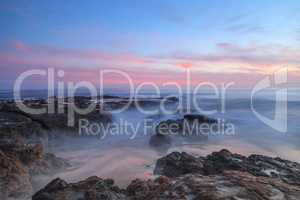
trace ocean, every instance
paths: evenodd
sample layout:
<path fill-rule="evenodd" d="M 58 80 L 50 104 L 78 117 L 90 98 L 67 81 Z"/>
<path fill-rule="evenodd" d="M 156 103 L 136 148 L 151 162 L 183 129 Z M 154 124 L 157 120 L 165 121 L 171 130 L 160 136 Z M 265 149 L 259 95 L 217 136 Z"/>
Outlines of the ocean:
<path fill-rule="evenodd" d="M 203 111 L 214 110 L 218 111 L 208 116 L 214 118 L 219 118 L 234 125 L 234 134 L 219 134 L 209 135 L 208 140 L 200 140 L 188 139 L 179 137 L 174 139 L 171 146 L 163 150 L 150 147 L 149 142 L 151 135 L 138 131 L 134 138 L 127 134 L 110 135 L 101 139 L 83 137 L 73 138 L 62 138 L 58 141 L 51 141 L 47 150 L 54 153 L 58 156 L 68 159 L 74 166 L 67 171 L 60 174 L 56 175 L 68 181 L 78 181 L 93 175 L 115 179 L 118 185 L 125 186 L 134 178 L 140 178 L 144 179 L 153 177 L 153 169 L 156 159 L 165 155 L 173 151 L 185 151 L 194 155 L 206 155 L 214 151 L 218 151 L 225 148 L 233 152 L 246 155 L 255 154 L 261 154 L 275 157 L 279 157 L 293 161 L 300 162 L 300 89 L 289 89 L 287 95 L 287 132 L 282 132 L 273 127 L 265 123 L 255 115 L 251 107 L 250 90 L 236 90 L 228 92 L 225 99 L 224 108 L 222 111 L 221 98 L 211 98 L 211 93 L 207 91 L 197 94 L 197 102 Z M 131 109 L 121 113 L 113 114 L 113 118 L 115 123 L 125 120 L 133 124 L 138 124 L 147 119 L 152 119 L 158 122 L 167 119 L 174 119 L 182 117 L 182 113 L 151 115 L 144 114 L 135 109 Z M 278 101 L 276 101 L 275 91 L 268 91 L 256 96 L 252 101 L 253 107 L 259 114 L 272 119 L 277 112 L 275 108 Z M 23 98 L 45 98 L 47 95 L 47 91 L 43 90 L 36 91 L 32 90 L 23 92 Z M 11 91 L 0 91 L 0 99 L 5 100 L 10 99 L 14 96 Z M 200 114 L 196 108 L 192 106 L 190 109 L 191 113 Z M 122 93 L 109 93 L 118 96 L 125 96 L 128 94 Z M 187 94 L 182 98 L 185 106 L 187 102 Z M 78 95 L 89 95 L 86 93 L 82 93 Z M 194 99 L 195 96 L 190 96 L 189 99 Z M 43 182 L 49 181 L 53 176 Z M 154 94 L 148 93 L 145 96 Z"/>

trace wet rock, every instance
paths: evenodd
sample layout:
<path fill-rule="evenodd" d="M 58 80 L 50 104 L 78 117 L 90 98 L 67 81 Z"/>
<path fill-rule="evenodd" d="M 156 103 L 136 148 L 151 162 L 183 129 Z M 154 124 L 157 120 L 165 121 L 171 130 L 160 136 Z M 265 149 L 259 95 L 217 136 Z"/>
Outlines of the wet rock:
<path fill-rule="evenodd" d="M 185 174 L 193 173 L 197 173 L 205 175 L 219 174 L 227 170 L 233 170 L 238 171 L 247 172 L 255 176 L 261 176 L 274 178 L 282 180 L 284 182 L 294 185 L 300 185 L 300 164 L 278 158 L 273 158 L 265 156 L 259 155 L 252 155 L 248 157 L 243 156 L 238 154 L 234 154 L 229 151 L 224 149 L 218 152 L 214 152 L 206 157 L 194 157 L 185 153 L 174 152 L 162 158 L 158 159 L 154 172 L 154 173 L 171 177 L 178 176 Z M 192 163 L 191 167 L 187 162 L 188 163 Z"/>
<path fill-rule="evenodd" d="M 104 110 L 108 110 L 129 109 L 137 109 L 137 107 L 139 107 L 147 110 L 147 108 L 152 108 L 153 106 L 157 106 L 163 103 L 165 106 L 170 105 L 172 105 L 178 101 L 178 98 L 174 96 L 164 97 L 146 97 L 148 98 L 142 97 L 131 98 L 125 97 L 113 97 L 109 98 L 111 96 L 107 96 L 108 98 L 103 98 L 103 106 Z"/>
<path fill-rule="evenodd" d="M 23 115 L 16 112 L 8 112 L 0 111 L 0 139 L 6 138 L 10 139 L 25 138 L 37 138 L 46 137 L 46 133 L 41 124 L 35 121 L 28 117 Z"/>
<path fill-rule="evenodd" d="M 29 172 L 31 176 L 42 175 L 53 174 L 58 172 L 71 166 L 66 160 L 58 157 L 53 154 L 49 153 L 45 153 L 47 154 L 43 154 L 42 158 L 37 160 L 31 164 L 28 168 L 29 168 Z"/>
<path fill-rule="evenodd" d="M 111 122 L 112 120 L 112 115 L 108 112 L 99 112 L 95 110 L 85 115 L 77 114 L 79 113 L 74 113 L 74 124 L 70 126 L 68 124 L 68 120 L 70 120 L 70 117 L 68 117 L 67 113 L 55 113 L 51 114 L 49 113 L 37 115 L 30 115 L 31 118 L 37 121 L 37 120 L 42 124 L 43 124 L 45 128 L 48 132 L 53 133 L 49 136 L 62 136 L 57 134 L 56 135 L 56 131 L 61 134 L 62 133 L 66 134 L 64 135 L 76 136 L 78 128 L 79 128 L 79 120 L 82 119 L 87 120 L 90 122 L 100 122 L 106 124 Z"/>
<path fill-rule="evenodd" d="M 43 148 L 41 144 L 31 145 L 17 144 L 19 143 L 9 140 L 4 142 L 3 139 L 0 143 L 0 150 L 1 150 L 7 155 L 11 157 L 13 157 L 19 160 L 25 165 L 29 165 L 33 163 L 33 162 L 42 158 L 43 150 Z"/>
<path fill-rule="evenodd" d="M 175 102 L 179 101 L 179 98 L 175 96 L 169 96 L 165 98 L 164 99 Z"/>
<path fill-rule="evenodd" d="M 61 158 L 56 157 L 54 154 L 48 153 L 44 153 L 42 144 L 24 144 L 21 142 L 17 142 L 10 140 L 0 140 L 0 149 L 5 155 L 10 157 L 21 162 L 22 164 L 28 168 L 32 175 L 37 174 L 46 174 L 54 172 L 56 170 L 62 169 L 67 167 L 71 165 L 65 160 Z"/>
<path fill-rule="evenodd" d="M 203 173 L 203 160 L 201 157 L 197 158 L 188 154 L 184 152 L 181 153 L 177 152 L 173 152 L 166 156 L 157 160 L 156 165 L 154 170 L 154 174 L 158 174 L 163 175 L 170 177 L 174 177 L 185 174 L 192 173 Z"/>
<path fill-rule="evenodd" d="M 166 199 L 170 200 L 177 199 L 196 200 L 200 199 L 215 200 L 229 200 L 238 199 L 259 200 L 264 199 L 268 200 L 277 199 L 300 199 L 300 188 L 298 187 L 287 184 L 279 180 L 265 177 L 256 177 L 246 172 L 234 171 L 226 171 L 218 175 L 214 175 L 206 176 L 198 174 L 187 174 L 171 180 L 166 183 L 160 184 L 157 180 L 151 181 L 152 180 L 145 181 L 137 180 L 131 183 L 127 190 L 134 190 L 134 192 L 130 192 L 130 199 L 140 200 L 147 199 Z"/>
<path fill-rule="evenodd" d="M 77 199 L 96 200 L 100 199 L 113 200 L 119 200 L 126 199 L 126 195 L 125 195 L 123 190 L 114 185 L 113 181 L 110 179 L 103 179 L 96 177 L 90 177 L 85 180 L 81 181 L 77 183 L 68 183 L 58 178 L 49 183 L 47 186 L 35 194 L 32 198 L 32 200 L 72 200 Z"/>
<path fill-rule="evenodd" d="M 255 176 L 262 176 L 275 178 L 280 179 L 285 182 L 291 184 L 296 185 L 300 185 L 300 164 L 279 158 L 274 158 L 266 156 L 260 155 L 250 155 L 249 157 L 245 157 L 241 155 L 237 154 L 233 154 L 227 150 L 221 150 L 223 151 L 213 153 L 206 158 L 204 167 L 207 174 L 216 174 L 221 172 L 225 170 L 233 170 L 246 171 L 251 174 Z"/>
<path fill-rule="evenodd" d="M 236 171 L 225 171 L 219 174 L 206 176 L 199 174 L 187 174 L 174 178 L 169 178 L 161 176 L 153 180 L 145 180 L 137 179 L 133 180 L 125 190 L 123 190 L 111 184 L 108 185 L 105 180 L 95 177 L 91 177 L 83 181 L 69 184 L 60 179 L 55 179 L 44 188 L 35 194 L 32 198 L 34 200 L 64 200 L 85 199 L 89 200 L 108 199 L 145 200 L 154 200 L 163 199 L 172 200 L 176 199 L 195 200 L 203 199 L 212 200 L 235 200 L 239 199 L 256 200 L 272 200 L 276 199 L 281 200 L 295 200 L 300 198 L 300 187 L 288 184 L 278 179 L 267 177 L 257 177 L 246 172 Z"/>
<path fill-rule="evenodd" d="M 15 199 L 19 198 L 21 199 L 25 199 L 29 198 L 31 193 L 33 192 L 29 174 L 28 169 L 24 167 L 22 163 L 17 159 L 13 157 L 9 156 L 7 156 L 4 152 L 0 150 L 0 199 L 6 200 L 7 199 Z"/>
<path fill-rule="evenodd" d="M 245 166 L 244 162 L 247 158 L 241 155 L 237 154 L 233 154 L 229 151 L 225 149 L 222 150 L 218 152 L 214 152 L 206 157 L 205 159 L 204 166 L 204 172 L 207 174 L 217 174 L 225 170 L 234 170 L 247 171 L 247 167 Z"/>
<path fill-rule="evenodd" d="M 162 193 L 170 187 L 171 183 L 171 179 L 168 178 L 163 176 L 159 177 L 153 181 L 154 180 L 148 180 L 146 181 L 138 179 L 133 180 L 127 188 L 126 190 L 128 198 L 129 199 L 133 199 L 137 200 L 141 199 L 155 199 Z"/>
<path fill-rule="evenodd" d="M 96 105 L 95 109 L 90 112 L 86 114 L 79 114 L 74 111 L 74 125 L 69 126 L 67 121 L 71 119 L 68 115 L 68 109 L 72 108 L 72 106 L 68 107 L 71 103 L 67 99 L 58 104 L 58 99 L 54 99 L 53 102 L 55 106 L 54 113 L 50 112 L 42 114 L 32 114 L 21 111 L 15 104 L 2 103 L 0 107 L 0 138 L 16 138 L 20 137 L 27 138 L 34 138 L 32 137 L 44 138 L 50 136 L 59 136 L 56 132 L 62 133 L 73 136 L 76 136 L 79 125 L 79 119 L 85 119 L 91 122 L 100 122 L 104 124 L 108 124 L 112 121 L 112 117 L 111 113 L 104 111 Z M 85 108 L 92 103 L 90 97 L 75 97 L 73 104 L 80 108 Z M 23 102 L 24 103 L 31 108 L 47 108 L 48 104 L 43 101 L 28 100 Z M 61 112 L 58 112 L 58 107 L 61 107 Z"/>
<path fill-rule="evenodd" d="M 24 144 L 20 141 L 2 140 L 0 142 L 0 195 L 1 199 L 27 199 L 32 194 L 35 184 L 34 180 L 36 175 L 48 175 L 61 170 L 65 169 L 69 165 L 66 161 L 51 154 L 44 154 L 42 145 L 38 144 L 34 145 L 30 145 Z"/>
<path fill-rule="evenodd" d="M 187 114 L 185 115 L 184 116 L 184 120 L 186 120 L 190 122 L 206 123 L 217 123 L 218 121 L 216 120 L 203 115 L 197 114 Z"/>
<path fill-rule="evenodd" d="M 47 185 L 46 187 L 45 185 L 44 191 L 51 192 L 55 192 L 55 191 L 63 189 L 67 187 L 68 185 L 68 183 L 63 180 L 59 178 L 57 178 L 53 180 L 48 184 Z"/>
<path fill-rule="evenodd" d="M 165 199 L 170 200 L 178 199 L 195 200 L 201 199 L 214 200 L 237 200 L 241 199 L 254 200 L 293 200 L 300 199 L 300 186 L 296 181 L 299 174 L 299 164 L 277 158 L 272 158 L 258 155 L 254 155 L 247 157 L 237 154 L 232 153 L 227 150 L 222 150 L 219 152 L 215 152 L 205 157 L 195 157 L 185 153 L 174 152 L 158 160 L 155 169 L 154 173 L 166 175 L 152 180 L 146 180 L 136 179 L 131 182 L 125 190 L 121 189 L 114 185 L 112 180 L 106 180 L 96 177 L 91 177 L 83 181 L 76 183 L 67 183 L 60 179 L 56 179 L 49 183 L 46 187 L 35 194 L 32 199 L 35 200 L 62 200 L 85 199 L 89 200 L 104 199 L 151 200 Z M 275 168 L 283 173 L 287 173 L 281 177 L 275 176 L 267 176 L 257 172 L 267 168 Z"/>
<path fill-rule="evenodd" d="M 279 158 L 273 158 L 265 156 L 259 155 L 253 155 L 249 156 L 245 163 L 246 166 L 247 164 L 247 171 L 252 174 L 258 176 L 264 176 L 276 178 L 280 179 L 287 183 L 300 186 L 300 164 L 295 162 L 293 162 Z"/>

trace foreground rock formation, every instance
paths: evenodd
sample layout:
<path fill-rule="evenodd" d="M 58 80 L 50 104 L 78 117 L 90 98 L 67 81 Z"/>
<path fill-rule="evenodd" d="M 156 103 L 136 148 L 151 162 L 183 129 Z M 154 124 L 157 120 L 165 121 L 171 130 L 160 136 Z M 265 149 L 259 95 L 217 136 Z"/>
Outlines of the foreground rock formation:
<path fill-rule="evenodd" d="M 46 187 L 35 194 L 32 199 L 35 200 L 73 200 L 77 199 L 90 200 L 106 199 L 111 200 L 119 199 L 138 200 L 167 199 L 171 200 L 176 199 L 196 200 L 200 199 L 211 200 L 238 200 L 242 199 L 253 200 L 293 200 L 300 199 L 300 164 L 280 159 L 257 155 L 247 157 L 237 154 L 233 154 L 226 150 L 210 154 L 206 157 L 195 157 L 185 153 L 174 152 L 158 160 L 155 169 L 154 173 L 162 175 L 154 180 L 143 180 L 137 179 L 132 181 L 130 185 L 125 189 L 121 189 L 114 185 L 113 180 L 95 177 L 91 177 L 77 183 L 68 183 L 58 178 L 49 183 Z"/>
<path fill-rule="evenodd" d="M 37 183 L 34 182 L 34 177 L 38 175 L 45 175 L 54 173 L 66 168 L 70 165 L 64 160 L 59 158 L 52 154 L 44 153 L 42 145 L 38 144 L 34 145 L 25 145 L 20 142 L 14 141 L 1 140 L 0 143 L 0 199 L 6 200 L 7 199 L 28 199 L 33 192 L 33 190 Z"/>
<path fill-rule="evenodd" d="M 117 200 L 122 199 L 126 199 L 125 191 L 122 190 L 116 186 L 114 184 L 113 180 L 109 179 L 103 179 L 93 176 L 95 177 L 90 177 L 85 180 L 81 181 L 77 183 L 68 183 L 58 178 L 49 183 L 46 187 L 35 194 L 32 198 L 34 200 L 62 200 L 66 199 L 71 200 L 87 199 L 91 200 L 102 199 L 112 199 Z"/>
<path fill-rule="evenodd" d="M 289 184 L 296 185 L 300 186 L 300 164 L 278 158 L 273 158 L 265 156 L 259 155 L 252 155 L 248 157 L 243 156 L 238 154 L 234 154 L 226 150 L 221 150 L 221 151 L 212 153 L 206 157 L 195 157 L 185 153 L 174 152 L 158 160 L 154 172 L 155 174 L 164 175 L 170 177 L 175 177 L 186 174 L 195 173 L 203 174 L 204 175 L 219 174 L 227 170 L 233 170 L 237 171 L 246 172 L 254 176 L 268 177 L 278 179 Z"/>
<path fill-rule="evenodd" d="M 67 97 L 63 98 L 52 97 L 48 99 L 34 99 L 22 100 L 23 104 L 32 109 L 45 109 L 50 112 L 42 114 L 32 114 L 24 112 L 18 108 L 16 102 L 12 101 L 0 101 L 0 138 L 8 138 L 12 139 L 21 138 L 44 138 L 50 136 L 59 136 L 57 133 L 70 136 L 78 136 L 79 123 L 80 119 L 88 120 L 91 122 L 100 122 L 105 126 L 112 122 L 113 117 L 110 111 L 128 107 L 128 109 L 136 109 L 138 105 L 143 108 L 160 105 L 162 101 L 167 105 L 178 102 L 178 98 L 174 97 L 160 98 L 137 98 L 131 99 L 123 97 L 111 96 L 105 96 L 100 97 L 76 96 L 72 98 Z M 90 106 L 94 108 L 86 114 L 80 114 L 71 109 L 78 108 L 84 109 Z M 70 126 L 67 124 L 71 119 L 75 122 Z M 88 136 L 87 132 L 82 134 Z"/>
<path fill-rule="evenodd" d="M 68 115 L 68 106 L 72 103 L 67 103 L 68 99 L 64 100 L 63 104 L 59 104 L 56 99 L 54 102 L 55 106 L 55 110 L 53 113 L 49 112 L 42 114 L 30 114 L 22 111 L 18 108 L 14 102 L 9 102 L 0 103 L 0 138 L 7 138 L 11 139 L 24 138 L 30 139 L 35 138 L 41 138 L 61 136 L 61 134 L 72 136 L 77 136 L 77 132 L 79 124 L 79 119 L 85 119 L 90 121 L 94 121 L 101 122 L 104 124 L 109 124 L 112 120 L 112 115 L 108 112 L 101 110 L 97 104 L 93 110 L 87 114 L 82 115 L 74 112 L 74 125 L 70 126 L 68 124 L 68 120 L 71 118 Z M 48 103 L 44 100 L 28 100 L 23 102 L 27 106 L 31 108 L 39 109 L 48 107 Z M 84 108 L 91 103 L 91 99 L 88 97 L 76 97 L 73 104 L 80 108 Z M 58 110 L 60 107 L 61 111 L 59 113 Z M 60 135 L 56 134 L 59 133 Z"/>

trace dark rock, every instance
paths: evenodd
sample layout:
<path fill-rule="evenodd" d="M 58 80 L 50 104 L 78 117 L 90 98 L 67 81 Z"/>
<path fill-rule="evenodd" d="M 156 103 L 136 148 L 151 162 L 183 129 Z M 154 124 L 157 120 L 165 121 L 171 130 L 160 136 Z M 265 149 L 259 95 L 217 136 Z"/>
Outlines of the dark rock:
<path fill-rule="evenodd" d="M 68 183 L 58 178 L 49 183 L 47 186 L 35 194 L 32 198 L 32 200 L 45 200 L 43 199 L 52 200 L 72 200 L 77 199 L 96 200 L 100 199 L 113 200 L 119 200 L 126 199 L 126 195 L 125 195 L 123 190 L 114 185 L 111 179 L 106 180 L 93 176 L 95 177 L 90 177 L 85 180 L 81 181 L 77 183 Z"/>
<path fill-rule="evenodd" d="M 31 175 L 32 176 L 40 175 L 53 174 L 61 171 L 62 170 L 67 168 L 70 167 L 70 164 L 64 159 L 58 157 L 53 154 L 49 153 L 44 153 L 46 154 L 43 154 L 42 158 L 37 160 L 30 165 L 29 166 L 29 172 Z"/>
<path fill-rule="evenodd" d="M 188 154 L 184 152 L 180 153 L 178 152 L 174 152 L 164 157 L 157 160 L 156 165 L 154 170 L 154 174 L 158 174 L 163 175 L 170 177 L 174 177 L 185 174 L 192 173 L 203 173 L 203 160 L 201 157 L 197 158 Z"/>
<path fill-rule="evenodd" d="M 59 178 L 56 178 L 47 185 L 44 190 L 48 192 L 50 192 L 58 190 L 63 189 L 68 186 L 68 183 L 63 180 Z"/>
<path fill-rule="evenodd" d="M 278 158 L 273 158 L 265 156 L 259 155 L 252 155 L 248 157 L 243 156 L 238 154 L 234 154 L 226 150 L 222 150 L 218 152 L 214 152 L 206 157 L 205 158 L 201 157 L 197 158 L 187 154 L 183 153 L 174 152 L 162 158 L 158 159 L 154 172 L 156 174 L 164 175 L 169 177 L 173 177 L 180 176 L 184 174 L 195 173 L 203 174 L 204 175 L 219 174 L 227 170 L 233 170 L 238 171 L 247 172 L 255 176 L 261 176 L 274 178 L 279 179 L 289 184 L 298 185 L 300 186 L 300 164 Z"/>
<path fill-rule="evenodd" d="M 198 114 L 188 114 L 184 115 L 184 120 L 186 120 L 190 122 L 195 122 L 195 121 L 199 123 L 217 123 L 218 121 L 214 119 L 206 117 L 206 116 Z"/>
<path fill-rule="evenodd" d="M 174 96 L 170 96 L 165 98 L 163 98 L 167 100 L 176 102 L 179 101 L 179 98 Z"/>
<path fill-rule="evenodd" d="M 19 141 L 15 142 L 10 140 L 0 140 L 0 195 L 1 199 L 13 198 L 14 199 L 26 199 L 32 194 L 34 185 L 35 185 L 34 178 L 37 175 L 48 175 L 62 170 L 69 166 L 66 161 L 51 154 L 44 154 L 42 145 L 38 144 L 34 145 L 26 145 Z"/>
<path fill-rule="evenodd" d="M 6 138 L 10 139 L 27 138 L 37 138 L 46 137 L 46 133 L 41 124 L 35 121 L 28 117 L 16 112 L 8 112 L 0 111 L 0 139 Z"/>
<path fill-rule="evenodd" d="M 4 152 L 0 150 L 0 199 L 1 199 L 5 200 L 10 198 L 13 199 L 19 198 L 24 199 L 29 198 L 31 193 L 33 192 L 29 174 L 27 168 L 23 166 L 23 165 L 20 160 L 16 159 L 15 157 L 7 156 Z"/>
<path fill-rule="evenodd" d="M 156 180 L 152 181 L 150 180 L 146 181 L 138 180 L 133 181 L 127 189 L 128 190 L 130 199 L 140 200 L 147 199 L 165 199 L 169 200 L 178 199 L 196 200 L 200 199 L 211 200 L 230 200 L 239 199 L 260 200 L 264 199 L 268 200 L 277 199 L 300 199 L 300 188 L 298 187 L 287 184 L 279 180 L 265 177 L 256 177 L 246 172 L 232 171 L 226 171 L 218 175 L 205 176 L 198 174 L 187 174 L 162 183 Z"/>
<path fill-rule="evenodd" d="M 19 160 L 25 165 L 29 165 L 33 163 L 33 162 L 42 158 L 43 150 L 42 144 L 30 145 L 19 144 L 9 140 L 10 141 L 3 142 L 3 139 L 0 143 L 0 150 L 1 150 L 7 155 L 11 157 L 13 157 Z"/>
<path fill-rule="evenodd" d="M 264 156 L 256 155 L 245 157 L 238 154 L 233 154 L 227 150 L 221 150 L 205 157 L 196 157 L 183 153 L 174 152 L 158 160 L 154 172 L 157 174 L 163 174 L 167 176 L 161 176 L 153 180 L 144 180 L 136 179 L 131 182 L 125 190 L 123 190 L 114 185 L 112 180 L 106 180 L 96 177 L 91 177 L 83 181 L 76 183 L 67 183 L 60 179 L 56 179 L 50 183 L 43 189 L 38 192 L 33 196 L 32 200 L 63 200 L 84 199 L 88 200 L 109 199 L 144 200 L 156 200 L 163 199 L 172 200 L 177 199 L 196 200 L 200 199 L 215 200 L 235 200 L 239 199 L 258 200 L 293 200 L 300 199 L 300 185 L 297 184 L 297 177 L 299 174 L 299 164 L 277 158 L 272 158 Z M 267 168 L 276 168 L 280 171 L 286 173 L 279 176 L 266 176 L 258 172 Z"/>
<path fill-rule="evenodd" d="M 273 158 L 265 156 L 259 155 L 250 155 L 246 161 L 245 165 L 247 165 L 247 171 L 252 174 L 258 176 L 264 176 L 276 178 L 280 179 L 287 183 L 300 186 L 300 164 L 295 162 L 293 162 L 279 158 Z"/>
<path fill-rule="evenodd" d="M 54 98 L 55 109 L 55 113 L 33 114 L 27 113 L 22 111 L 14 104 L 2 103 L 0 107 L 0 138 L 10 138 L 15 139 L 19 137 L 26 138 L 44 138 L 50 136 L 61 136 L 56 134 L 56 130 L 60 130 L 57 132 L 73 136 L 76 136 L 79 125 L 79 120 L 84 119 L 88 120 L 92 122 L 96 121 L 104 124 L 108 124 L 112 121 L 112 117 L 111 113 L 104 111 L 96 104 L 96 108 L 87 114 L 82 114 L 74 113 L 74 125 L 70 126 L 68 124 L 69 117 L 68 116 L 69 103 L 67 98 L 63 104 L 58 104 L 58 100 Z M 73 103 L 77 106 L 81 108 L 85 108 L 92 103 L 90 97 L 75 97 Z M 23 103 L 32 108 L 47 108 L 49 104 L 44 104 L 44 101 L 27 100 L 23 102 Z M 58 106 L 62 107 L 63 113 L 59 113 L 57 109 Z"/>
<path fill-rule="evenodd" d="M 207 156 L 204 163 L 204 172 L 207 174 L 216 174 L 220 173 L 225 170 L 234 170 L 247 171 L 246 167 L 244 164 L 244 159 L 245 161 L 246 157 L 236 154 L 233 154 L 229 151 L 225 149 L 222 150 L 218 152 L 214 152 L 210 155 Z"/>
<path fill-rule="evenodd" d="M 115 199 L 138 200 L 156 200 L 161 199 L 172 200 L 177 199 L 196 200 L 200 199 L 215 200 L 233 200 L 238 199 L 261 200 L 287 199 L 288 200 L 295 200 L 300 198 L 300 187 L 288 184 L 278 179 L 274 179 L 269 177 L 257 177 L 246 172 L 236 171 L 225 171 L 220 174 L 207 176 L 199 174 L 187 174 L 172 179 L 163 176 L 159 177 L 154 180 L 144 180 L 136 179 L 131 182 L 125 191 L 120 189 L 113 189 L 112 185 L 107 185 L 104 180 L 97 177 L 93 177 L 77 183 L 67 183 L 59 179 L 54 180 L 32 197 L 33 200 L 67 200 L 82 199 L 91 200 L 106 199 L 110 200 Z"/>
<path fill-rule="evenodd" d="M 126 190 L 128 195 L 129 199 L 139 200 L 140 199 L 157 199 L 161 193 L 162 194 L 171 184 L 171 180 L 168 178 L 163 176 L 159 176 L 155 181 L 150 180 L 144 181 L 139 179 L 133 180 L 127 188 Z"/>

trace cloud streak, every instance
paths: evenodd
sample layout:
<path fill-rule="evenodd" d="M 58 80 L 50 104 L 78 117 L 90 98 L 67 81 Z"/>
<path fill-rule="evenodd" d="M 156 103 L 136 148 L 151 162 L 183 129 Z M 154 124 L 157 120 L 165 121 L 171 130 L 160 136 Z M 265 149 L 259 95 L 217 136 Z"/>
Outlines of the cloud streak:
<path fill-rule="evenodd" d="M 254 44 L 243 46 L 238 45 L 231 43 L 218 43 L 216 46 L 216 51 L 213 53 L 193 53 L 179 52 L 175 53 L 165 56 L 160 57 L 168 60 L 172 60 L 172 62 L 184 63 L 189 62 L 194 66 L 198 68 L 203 71 L 203 68 L 206 68 L 208 72 L 211 71 L 211 72 L 232 73 L 236 72 L 243 73 L 261 73 L 263 74 L 268 73 L 276 68 L 281 67 L 299 68 L 300 64 L 300 50 L 277 45 L 258 45 Z"/>
<path fill-rule="evenodd" d="M 240 34 L 244 34 L 259 33 L 265 30 L 265 28 L 259 24 L 259 22 L 252 17 L 254 16 L 249 14 L 251 13 L 245 14 L 247 13 L 245 13 L 235 16 L 232 17 L 225 22 L 224 25 L 225 30 L 233 33 Z"/>
<path fill-rule="evenodd" d="M 241 82 L 239 85 L 244 85 L 251 84 L 252 80 L 256 80 L 260 77 L 270 73 L 280 67 L 289 67 L 293 76 L 299 78 L 300 60 L 300 50 L 277 45 L 263 45 L 251 44 L 242 46 L 232 43 L 225 42 L 216 44 L 216 48 L 214 52 L 208 53 L 196 53 L 178 52 L 165 55 L 148 56 L 144 56 L 133 54 L 122 54 L 90 49 L 72 49 L 41 45 L 29 45 L 22 42 L 15 42 L 10 45 L 10 49 L 0 51 L 0 65 L 2 72 L 1 79 L 10 80 L 16 78 L 16 76 L 27 69 L 52 67 L 66 70 L 66 80 L 78 80 L 97 81 L 98 69 L 118 69 L 127 72 L 134 77 L 134 82 L 139 83 L 143 81 L 153 81 L 157 83 L 161 83 L 169 81 L 174 81 L 184 85 L 184 68 L 191 68 L 194 75 L 201 77 L 200 81 L 206 81 L 208 80 L 217 82 L 229 80 L 229 79 Z M 108 84 L 119 84 L 123 81 L 112 77 Z"/>
<path fill-rule="evenodd" d="M 65 66 L 81 65 L 84 67 L 89 67 L 103 65 L 140 65 L 148 63 L 151 63 L 151 60 L 138 56 L 134 54 L 124 53 L 114 53 L 105 51 L 89 49 L 86 50 L 82 49 L 76 49 L 60 48 L 51 46 L 35 45 L 28 45 L 22 42 L 17 41 L 12 43 L 11 46 L 12 48 L 10 52 L 0 52 L 0 63 L 10 65 L 17 65 L 54 66 L 67 67 Z"/>

